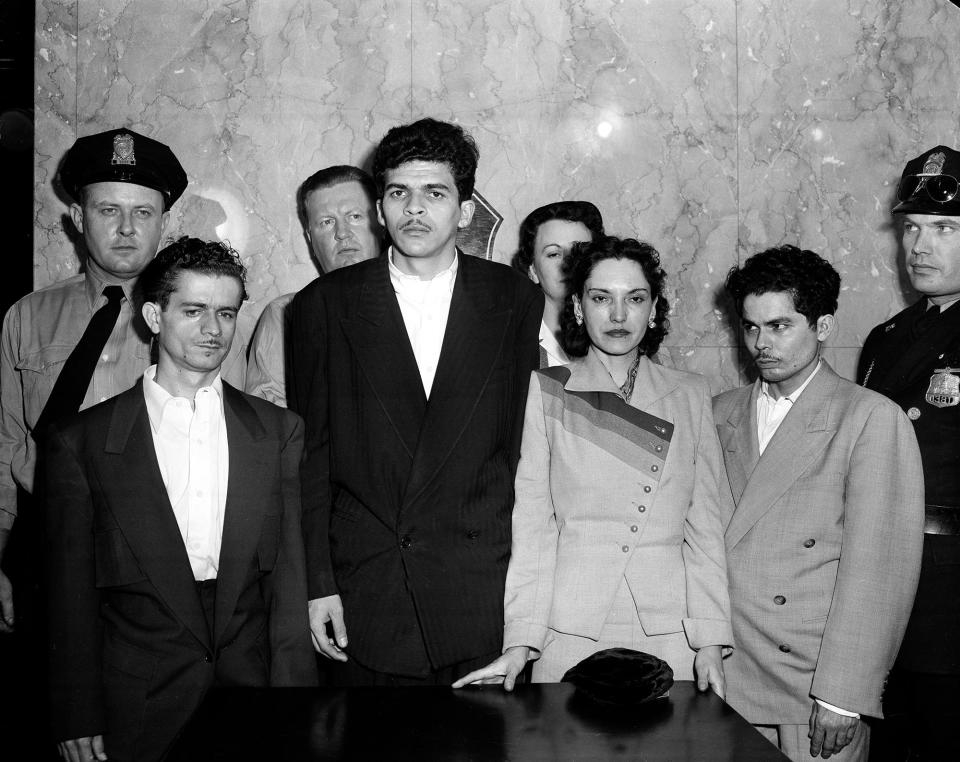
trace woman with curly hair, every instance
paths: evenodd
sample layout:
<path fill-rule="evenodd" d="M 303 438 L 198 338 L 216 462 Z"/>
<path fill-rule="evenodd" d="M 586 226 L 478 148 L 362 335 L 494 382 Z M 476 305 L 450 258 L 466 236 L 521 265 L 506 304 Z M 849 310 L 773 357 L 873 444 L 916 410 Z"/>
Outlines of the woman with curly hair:
<path fill-rule="evenodd" d="M 677 679 L 696 680 L 700 689 L 724 694 L 722 649 L 733 645 L 722 526 L 733 508 L 711 410 L 708 382 L 696 374 L 665 368 L 649 361 L 669 329 L 663 272 L 655 248 L 635 240 L 603 237 L 574 247 L 566 269 L 570 295 L 562 320 L 564 346 L 574 360 L 568 365 L 533 372 L 527 403 L 513 517 L 512 553 L 506 581 L 503 655 L 454 684 L 502 682 L 509 691 L 529 659 L 534 683 L 559 681 L 567 669 L 598 650 L 621 646 L 651 653 L 669 663 Z"/>

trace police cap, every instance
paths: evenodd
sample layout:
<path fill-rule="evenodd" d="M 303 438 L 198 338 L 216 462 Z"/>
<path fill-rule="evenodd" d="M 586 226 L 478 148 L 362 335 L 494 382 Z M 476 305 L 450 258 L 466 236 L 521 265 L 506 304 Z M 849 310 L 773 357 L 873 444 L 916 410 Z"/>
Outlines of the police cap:
<path fill-rule="evenodd" d="M 125 128 L 121 128 L 79 138 L 70 149 L 60 169 L 60 179 L 65 189 L 79 202 L 81 189 L 86 185 L 98 182 L 123 182 L 140 185 L 157 190 L 163 194 L 167 210 L 181 196 L 187 185 L 187 177 L 180 163 L 169 147 L 164 144 Z"/>
<path fill-rule="evenodd" d="M 930 149 L 908 162 L 903 172 L 897 191 L 897 203 L 893 208 L 893 213 L 909 213 L 945 216 L 960 216 L 960 152 L 941 145 Z"/>

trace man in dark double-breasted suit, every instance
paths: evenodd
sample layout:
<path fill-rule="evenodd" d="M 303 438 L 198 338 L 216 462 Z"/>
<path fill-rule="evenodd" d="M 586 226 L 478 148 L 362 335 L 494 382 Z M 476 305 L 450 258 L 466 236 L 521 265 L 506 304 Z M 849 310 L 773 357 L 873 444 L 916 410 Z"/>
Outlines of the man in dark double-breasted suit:
<path fill-rule="evenodd" d="M 302 446 L 302 422 L 292 413 L 238 391 L 220 379 L 220 363 L 229 350 L 243 293 L 243 267 L 236 255 L 221 244 L 184 238 L 161 251 L 142 276 L 146 325 L 158 336 L 159 360 L 132 389 L 54 426 L 46 438 L 45 491 L 50 637 L 51 716 L 63 759 L 160 760 L 212 685 L 279 686 L 316 684 L 316 667 L 309 636 L 305 571 L 300 520 L 298 469 Z"/>
<path fill-rule="evenodd" d="M 331 679 L 340 684 L 448 683 L 499 654 L 502 635 L 503 586 L 509 555 L 513 484 L 528 378 L 538 361 L 538 330 L 544 302 L 538 290 L 509 267 L 462 255 L 455 247 L 456 230 L 469 224 L 475 207 L 471 199 L 478 150 L 458 126 L 427 119 L 389 131 L 378 149 L 373 167 L 379 195 L 378 213 L 393 242 L 387 255 L 324 275 L 301 292 L 292 303 L 291 408 L 306 418 L 306 452 L 302 471 L 311 627 L 317 649 L 335 661 Z"/>

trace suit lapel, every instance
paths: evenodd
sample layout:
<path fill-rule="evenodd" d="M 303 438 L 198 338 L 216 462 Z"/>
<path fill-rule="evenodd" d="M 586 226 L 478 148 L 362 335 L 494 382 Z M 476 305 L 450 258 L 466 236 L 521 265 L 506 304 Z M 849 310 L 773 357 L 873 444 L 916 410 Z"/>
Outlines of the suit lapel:
<path fill-rule="evenodd" d="M 121 494 L 108 505 L 140 566 L 168 607 L 205 647 L 210 648 L 210 639 L 205 616 L 200 603 L 186 550 L 160 473 L 145 403 L 141 381 L 129 391 L 117 396 L 106 440 L 105 453 L 119 457 L 107 459 L 109 472 L 105 475 L 105 488 L 108 494 Z"/>
<path fill-rule="evenodd" d="M 505 335 L 512 313 L 510 308 L 497 310 L 497 296 L 486 285 L 470 257 L 461 254 L 438 366 L 424 418 L 403 503 L 413 501 L 439 470 L 470 423 L 472 414 L 501 354 Z M 513 372 L 512 362 L 506 372 Z"/>
<path fill-rule="evenodd" d="M 830 404 L 839 379 L 825 362 L 821 368 L 784 419 L 749 476 L 725 535 L 728 548 L 735 546 L 792 486 L 797 479 L 821 454 L 834 433 L 829 425 Z M 756 391 L 751 396 L 751 408 L 755 411 Z M 753 429 L 757 428 L 754 417 Z"/>
<path fill-rule="evenodd" d="M 646 357 L 642 357 L 638 366 L 638 370 L 630 403 L 633 407 L 643 410 L 649 410 L 658 402 L 677 388 L 677 381 L 673 378 L 654 372 L 654 364 Z M 595 356 L 594 350 L 590 349 L 590 356 Z"/>
<path fill-rule="evenodd" d="M 256 548 L 262 529 L 266 507 L 271 504 L 270 493 L 272 481 L 261 477 L 266 466 L 276 459 L 265 436 L 265 430 L 252 407 L 237 390 L 224 383 L 224 411 L 229 452 L 229 474 L 223 524 L 214 621 L 214 644 L 219 643 L 235 609 L 238 599 L 249 573 L 251 560 L 256 557 Z"/>
<path fill-rule="evenodd" d="M 750 388 L 750 392 L 741 394 L 738 404 L 732 407 L 726 421 L 721 424 L 719 434 L 725 457 L 728 479 L 736 502 L 739 502 L 747 483 L 759 460 L 759 450 L 756 426 L 756 401 L 760 386 L 759 381 Z"/>
<path fill-rule="evenodd" d="M 419 371 L 389 275 L 387 256 L 380 258 L 379 266 L 372 271 L 370 279 L 361 287 L 359 308 L 355 317 L 341 319 L 341 326 L 357 359 L 357 366 L 370 385 L 374 395 L 400 439 L 408 456 L 412 458 L 416 449 L 426 405 L 426 399 Z"/>

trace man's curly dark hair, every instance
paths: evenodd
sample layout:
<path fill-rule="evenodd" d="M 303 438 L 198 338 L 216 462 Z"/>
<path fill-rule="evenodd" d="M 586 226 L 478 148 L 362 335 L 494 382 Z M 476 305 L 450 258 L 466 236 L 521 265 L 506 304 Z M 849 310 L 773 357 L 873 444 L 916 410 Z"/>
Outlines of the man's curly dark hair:
<path fill-rule="evenodd" d="M 602 236 L 590 242 L 576 244 L 564 266 L 569 292 L 561 318 L 561 343 L 568 355 L 581 357 L 586 355 L 591 342 L 585 325 L 578 325 L 575 318 L 572 296 L 583 299 L 585 284 L 597 263 L 610 259 L 634 261 L 640 266 L 650 287 L 650 299 L 657 299 L 653 316 L 654 326 L 647 329 L 639 345 L 640 352 L 648 356 L 655 354 L 669 331 L 669 303 L 664 293 L 666 274 L 661 267 L 659 254 L 651 244 L 628 238 L 624 239 L 612 236 Z"/>
<path fill-rule="evenodd" d="M 742 318 L 744 300 L 749 295 L 757 296 L 770 292 L 787 292 L 791 294 L 796 311 L 806 318 L 810 327 L 814 327 L 821 316 L 835 314 L 837 309 L 841 278 L 832 265 L 816 253 L 789 244 L 767 249 L 748 258 L 742 265 L 731 268 L 726 278 L 725 286 L 734 303 L 738 315 Z"/>
<path fill-rule="evenodd" d="M 137 280 L 142 301 L 159 304 L 162 310 L 167 307 L 171 295 L 176 289 L 180 273 L 189 271 L 204 274 L 237 278 L 241 287 L 241 301 L 247 298 L 245 287 L 246 270 L 235 250 L 225 243 L 183 236 L 159 251 Z"/>
<path fill-rule="evenodd" d="M 604 235 L 603 220 L 600 212 L 592 202 L 572 200 L 556 202 L 537 208 L 524 219 L 520 226 L 518 238 L 518 250 L 514 259 L 514 267 L 526 275 L 534 259 L 534 248 L 537 233 L 541 225 L 554 219 L 583 224 L 591 233 L 593 240 Z"/>
<path fill-rule="evenodd" d="M 460 202 L 468 201 L 473 194 L 479 151 L 473 138 L 461 126 L 429 118 L 425 118 L 410 124 L 398 126 L 389 130 L 381 141 L 375 153 L 373 164 L 373 174 L 379 198 L 383 199 L 386 170 L 395 169 L 405 163 L 415 161 L 440 162 L 448 165 L 454 178 Z"/>

